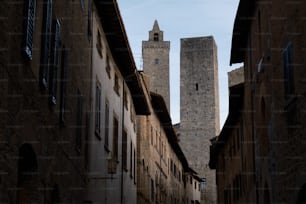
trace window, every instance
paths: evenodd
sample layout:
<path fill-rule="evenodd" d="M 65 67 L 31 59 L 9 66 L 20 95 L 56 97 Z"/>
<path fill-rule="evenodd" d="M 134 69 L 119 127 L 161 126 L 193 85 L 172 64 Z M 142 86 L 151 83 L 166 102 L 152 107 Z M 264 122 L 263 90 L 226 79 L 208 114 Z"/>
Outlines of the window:
<path fill-rule="evenodd" d="M 114 89 L 118 96 L 120 95 L 119 91 L 120 87 L 119 83 L 119 79 L 116 73 L 114 75 Z"/>
<path fill-rule="evenodd" d="M 61 78 L 60 85 L 61 83 L 60 92 L 60 121 L 61 125 L 64 125 L 65 119 L 65 102 L 66 92 L 67 74 L 67 50 L 64 46 L 63 48 L 62 53 L 61 74 Z"/>
<path fill-rule="evenodd" d="M 99 54 L 102 59 L 103 57 L 103 53 L 102 55 L 103 47 L 101 37 L 100 31 L 98 29 L 97 31 L 97 40 L 96 47 Z"/>
<path fill-rule="evenodd" d="M 99 82 L 97 82 L 96 85 L 96 94 L 95 98 L 96 96 L 95 105 L 95 130 L 96 136 L 100 139 L 101 139 L 100 135 L 101 123 L 101 86 Z"/>
<path fill-rule="evenodd" d="M 104 136 L 105 143 L 104 146 L 107 151 L 109 151 L 108 147 L 109 149 L 109 104 L 107 99 L 106 98 L 105 105 L 105 121 Z"/>
<path fill-rule="evenodd" d="M 50 96 L 49 99 L 50 105 L 56 105 L 56 99 L 57 81 L 57 75 L 58 57 L 58 52 L 60 44 L 60 24 L 58 19 L 57 19 L 53 21 L 53 37 L 52 41 L 53 45 L 52 44 L 51 61 L 50 80 L 50 87 L 49 92 Z"/>
<path fill-rule="evenodd" d="M 198 91 L 198 83 L 196 83 L 196 91 Z"/>
<path fill-rule="evenodd" d="M 49 72 L 50 54 L 51 48 L 52 20 L 52 0 L 45 0 L 44 3 L 44 12 L 43 21 L 42 42 L 41 49 L 40 74 L 39 81 L 40 87 L 42 92 L 45 92 L 48 86 L 48 76 Z"/>
<path fill-rule="evenodd" d="M 106 71 L 109 79 L 111 77 L 110 70 L 111 69 L 109 61 L 109 57 L 107 54 L 106 59 Z"/>
<path fill-rule="evenodd" d="M 206 183 L 206 178 L 202 178 L 201 184 L 201 188 L 202 190 L 205 189 L 207 184 Z"/>
<path fill-rule="evenodd" d="M 127 170 L 127 134 L 126 130 L 123 130 L 122 137 L 122 164 L 124 169 Z"/>
<path fill-rule="evenodd" d="M 292 48 L 292 43 L 288 43 L 290 44 L 285 49 L 283 52 L 283 61 L 284 77 L 285 95 L 285 99 L 288 100 L 292 95 L 294 91 L 294 80 L 293 69 Z"/>
<path fill-rule="evenodd" d="M 32 60 L 33 55 L 32 51 L 33 45 L 34 32 L 35 26 L 35 21 L 36 5 L 36 1 L 34 0 L 26 0 L 25 3 L 25 12 L 24 16 L 26 17 L 24 23 L 24 45 L 23 50 L 25 53 L 26 57 L 30 60 Z"/>
<path fill-rule="evenodd" d="M 127 93 L 125 90 L 124 93 L 123 100 L 125 109 L 128 110 L 128 100 Z"/>
<path fill-rule="evenodd" d="M 151 180 L 151 201 L 154 201 L 154 196 L 155 192 L 154 187 L 154 182 L 152 178 Z"/>
<path fill-rule="evenodd" d="M 118 161 L 118 138 L 119 128 L 118 121 L 116 117 L 114 117 L 113 122 L 113 159 L 116 161 Z"/>
<path fill-rule="evenodd" d="M 134 152 L 133 166 L 133 172 L 134 180 L 134 184 L 136 184 L 136 152 L 134 148 L 133 154 Z"/>
<path fill-rule="evenodd" d="M 158 33 L 154 33 L 154 41 L 159 41 L 159 34 Z"/>
<path fill-rule="evenodd" d="M 159 59 L 157 58 L 155 58 L 154 62 L 155 64 L 159 64 Z"/>
<path fill-rule="evenodd" d="M 76 129 L 76 148 L 79 153 L 81 152 L 82 133 L 82 123 L 83 105 L 83 98 L 79 89 L 77 91 L 77 115 L 76 122 L 77 120 Z"/>
<path fill-rule="evenodd" d="M 130 144 L 130 177 L 133 178 L 133 145 L 131 141 Z"/>

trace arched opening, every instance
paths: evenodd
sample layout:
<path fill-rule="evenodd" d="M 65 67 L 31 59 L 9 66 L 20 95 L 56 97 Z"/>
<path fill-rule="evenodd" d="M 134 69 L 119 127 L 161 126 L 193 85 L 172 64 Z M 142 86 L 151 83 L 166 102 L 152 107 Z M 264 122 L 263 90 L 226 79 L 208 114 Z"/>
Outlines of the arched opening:
<path fill-rule="evenodd" d="M 153 37 L 154 41 L 159 41 L 159 34 L 158 33 L 154 33 L 154 39 Z"/>
<path fill-rule="evenodd" d="M 306 204 L 306 183 L 305 183 L 300 190 L 298 194 L 297 200 L 296 204 Z"/>
<path fill-rule="evenodd" d="M 31 145 L 29 144 L 24 144 L 19 148 L 18 167 L 18 178 L 17 183 L 18 187 L 17 196 L 17 204 L 29 203 L 30 202 L 36 201 L 39 195 L 38 195 L 36 186 L 38 180 L 38 176 L 37 172 L 38 168 L 37 162 L 36 155 Z"/>

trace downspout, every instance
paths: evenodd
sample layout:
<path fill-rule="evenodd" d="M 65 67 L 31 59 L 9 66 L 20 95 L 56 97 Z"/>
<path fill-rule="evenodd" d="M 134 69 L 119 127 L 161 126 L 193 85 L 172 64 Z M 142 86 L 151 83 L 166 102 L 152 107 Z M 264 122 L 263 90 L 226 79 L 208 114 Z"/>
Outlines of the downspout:
<path fill-rule="evenodd" d="M 124 78 L 122 81 L 122 121 L 121 138 L 121 145 L 122 143 L 121 148 L 121 197 L 120 195 L 121 204 L 123 204 L 123 198 L 124 196 L 123 191 L 124 189 L 123 184 L 123 180 L 124 176 L 123 175 L 124 171 L 123 162 L 123 151 L 122 153 L 123 147 L 124 145 L 128 145 L 123 143 L 123 139 L 124 123 L 124 103 L 125 93 Z M 131 149 L 130 151 L 132 151 Z"/>

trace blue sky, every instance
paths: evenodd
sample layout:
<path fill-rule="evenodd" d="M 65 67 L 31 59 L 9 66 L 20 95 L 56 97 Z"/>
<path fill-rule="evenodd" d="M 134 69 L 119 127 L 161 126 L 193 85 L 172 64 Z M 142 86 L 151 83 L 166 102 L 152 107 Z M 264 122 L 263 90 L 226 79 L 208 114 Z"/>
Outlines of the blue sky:
<path fill-rule="evenodd" d="M 219 86 L 220 114 L 221 128 L 228 114 L 228 85 L 227 72 L 241 66 L 237 65 L 229 66 L 231 43 L 232 32 L 234 20 L 238 6 L 239 0 L 191 0 L 187 1 L 177 0 L 117 0 L 123 20 L 129 41 L 138 70 L 142 68 L 141 55 L 142 40 L 148 40 L 148 31 L 152 29 L 155 18 L 158 21 L 160 29 L 164 32 L 164 41 L 170 41 L 170 69 L 171 115 L 173 124 L 180 121 L 179 81 L 180 57 L 180 39 L 190 37 L 213 36 L 216 42 L 218 50 Z"/>

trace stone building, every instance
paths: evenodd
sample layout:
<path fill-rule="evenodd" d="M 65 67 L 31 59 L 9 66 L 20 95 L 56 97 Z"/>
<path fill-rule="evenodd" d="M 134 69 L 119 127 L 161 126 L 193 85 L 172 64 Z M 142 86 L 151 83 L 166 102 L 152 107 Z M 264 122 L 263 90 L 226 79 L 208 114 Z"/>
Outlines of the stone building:
<path fill-rule="evenodd" d="M 2 98 L 0 104 L 0 141 L 0 203 L 7 203 L 118 203 L 136 203 L 136 118 L 135 114 L 148 114 L 147 106 L 123 25 L 116 1 L 104 0 L 67 1 L 51 0 L 26 0 L 24 1 L 3 1 L 0 7 L 0 25 L 3 30 L 0 34 L 0 85 Z"/>
<path fill-rule="evenodd" d="M 164 41 L 163 33 L 160 29 L 157 20 L 154 21 L 153 29 L 149 33 L 149 37 L 148 41 L 143 41 L 142 44 L 143 72 L 150 76 L 150 90 L 163 96 L 167 106 L 169 113 L 170 111 L 170 95 L 169 72 L 169 61 L 170 41 Z"/>
<path fill-rule="evenodd" d="M 212 36 L 207 37 L 203 37 L 187 38 L 181 39 L 180 74 L 180 123 L 178 128 L 179 134 L 179 143 L 191 167 L 197 172 L 199 177 L 203 180 L 203 188 L 201 192 L 201 203 L 216 203 L 216 190 L 215 171 L 210 169 L 208 165 L 209 161 L 209 153 L 210 139 L 219 134 L 219 104 L 218 81 L 217 47 Z"/>
<path fill-rule="evenodd" d="M 90 51 L 81 48 L 90 48 L 90 26 L 87 14 L 89 10 L 88 1 L 81 2 L 53 0 L 26 0 L 22 1 L 2 1 L 0 8 L 0 25 L 2 30 L 0 34 L 0 87 L 1 99 L 0 106 L 1 112 L 0 121 L 0 169 L 0 203 L 76 203 L 83 200 L 84 191 L 83 187 L 87 184 L 85 174 L 87 167 L 86 153 L 87 145 L 86 141 L 90 106 Z"/>
<path fill-rule="evenodd" d="M 306 1 L 285 1 L 275 0 L 267 1 L 255 0 L 251 1 L 241 0 L 237 11 L 232 38 L 231 64 L 244 62 L 245 71 L 244 75 L 245 79 L 244 91 L 246 116 L 248 127 L 246 134 L 251 134 L 255 145 L 254 153 L 256 158 L 254 171 L 256 184 L 257 203 L 306 203 L 305 191 L 306 187 L 305 168 L 306 159 L 305 144 L 305 122 L 306 118 L 305 111 L 305 73 L 303 69 L 306 65 L 305 60 L 306 35 L 305 28 L 305 15 Z"/>
<path fill-rule="evenodd" d="M 178 143 L 176 134 L 172 126 L 171 118 L 170 118 L 165 101 L 161 95 L 151 92 L 149 88 L 149 76 L 141 72 L 142 79 L 141 81 L 145 90 L 148 103 L 150 107 L 151 114 L 146 116 L 143 115 L 137 116 L 137 164 L 139 165 L 137 171 L 137 178 L 138 182 L 137 189 L 137 203 L 141 204 L 148 203 L 196 203 L 196 200 L 200 198 L 199 191 L 199 182 L 196 176 L 196 172 L 192 171 L 189 167 L 186 159 Z M 187 183 L 188 179 L 190 180 L 190 184 Z"/>
<path fill-rule="evenodd" d="M 247 121 L 247 112 L 245 108 L 244 87 L 244 73 L 243 68 L 239 68 L 228 73 L 229 85 L 229 113 L 224 125 L 219 136 L 213 140 L 210 155 L 210 168 L 216 169 L 216 178 L 218 203 L 255 203 L 256 199 L 256 190 L 254 168 L 255 161 L 254 152 L 254 143 L 249 141 L 253 141 L 252 134 L 248 134 L 249 124 Z"/>
<path fill-rule="evenodd" d="M 117 3 L 112 1 L 107 4 L 100 4 L 98 0 L 97 3 L 92 5 L 92 48 L 90 49 L 92 53 L 91 68 L 91 109 L 88 140 L 88 156 L 89 164 L 87 177 L 88 181 L 86 196 L 87 203 L 103 203 L 107 204 L 120 203 L 125 203 L 136 204 L 136 191 L 138 183 L 137 178 L 137 165 L 136 160 L 137 154 L 136 115 L 141 114 L 148 115 L 149 111 L 142 87 L 139 81 L 139 77 L 131 51 L 128 43 L 125 39 L 127 38 L 123 25 Z M 113 21 L 109 25 L 109 19 Z"/>
<path fill-rule="evenodd" d="M 188 168 L 188 164 L 177 143 L 176 138 L 167 109 L 166 105 L 161 95 L 151 92 L 148 88 L 150 78 L 143 73 L 141 73 L 143 86 L 146 91 L 148 103 L 150 105 L 151 115 L 147 116 L 137 116 L 137 124 L 138 134 L 137 147 L 138 163 L 139 165 L 137 177 L 139 184 L 137 187 L 137 203 L 168 203 L 181 202 L 184 198 L 184 189 L 182 177 L 183 175 L 184 169 Z"/>

